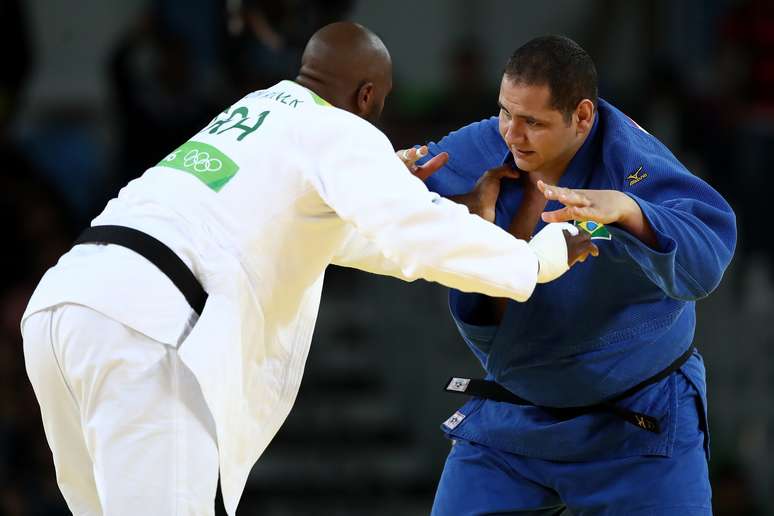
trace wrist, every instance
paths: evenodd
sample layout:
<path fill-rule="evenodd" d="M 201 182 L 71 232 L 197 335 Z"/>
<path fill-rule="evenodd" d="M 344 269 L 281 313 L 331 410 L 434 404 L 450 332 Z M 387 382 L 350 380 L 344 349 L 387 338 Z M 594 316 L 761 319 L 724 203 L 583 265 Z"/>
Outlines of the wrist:
<path fill-rule="evenodd" d="M 570 223 L 554 223 L 547 225 L 530 240 L 528 245 L 537 258 L 538 266 L 537 283 L 546 283 L 552 281 L 560 276 L 569 269 L 567 240 L 564 233 L 565 230 L 572 235 L 577 235 L 579 230 Z"/>
<path fill-rule="evenodd" d="M 646 245 L 657 250 L 659 247 L 657 236 L 644 214 L 639 204 L 631 197 L 622 193 L 621 194 L 626 200 L 625 208 L 622 209 L 622 214 L 617 223 L 619 227 L 631 234 Z"/>
<path fill-rule="evenodd" d="M 641 209 L 635 200 L 624 193 L 619 192 L 621 197 L 621 207 L 620 214 L 616 222 L 619 225 L 625 228 L 629 228 L 635 226 L 637 226 L 642 219 L 643 215 Z"/>

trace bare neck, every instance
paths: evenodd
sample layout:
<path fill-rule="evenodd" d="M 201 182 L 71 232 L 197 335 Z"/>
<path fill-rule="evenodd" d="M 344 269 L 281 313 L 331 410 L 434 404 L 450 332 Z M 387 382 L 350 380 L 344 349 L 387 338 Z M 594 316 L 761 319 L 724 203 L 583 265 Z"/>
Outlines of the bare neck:
<path fill-rule="evenodd" d="M 336 88 L 332 87 L 329 82 L 320 75 L 302 68 L 295 80 L 295 82 L 308 89 L 324 100 L 336 107 L 347 110 L 348 108 L 336 92 Z"/>

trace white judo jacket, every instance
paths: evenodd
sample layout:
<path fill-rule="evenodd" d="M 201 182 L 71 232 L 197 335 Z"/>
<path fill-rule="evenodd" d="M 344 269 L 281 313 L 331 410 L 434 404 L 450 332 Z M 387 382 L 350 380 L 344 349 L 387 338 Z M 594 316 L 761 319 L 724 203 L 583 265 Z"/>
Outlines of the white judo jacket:
<path fill-rule="evenodd" d="M 63 302 L 82 303 L 162 342 L 179 346 L 179 355 L 196 376 L 215 422 L 224 500 L 229 514 L 234 515 L 251 468 L 284 422 L 297 395 L 315 324 L 326 266 L 332 262 L 410 280 L 421 278 L 466 291 L 526 301 L 535 287 L 539 261 L 529 246 L 456 204 L 430 193 L 400 162 L 387 138 L 374 126 L 354 115 L 331 106 L 304 87 L 285 80 L 271 88 L 252 93 L 218 115 L 210 124 L 120 192 L 93 224 L 118 224 L 137 228 L 167 243 L 191 268 L 210 296 L 200 317 L 184 340 L 177 340 L 192 312 L 183 298 L 160 272 L 139 281 L 129 270 L 144 259 L 116 246 L 76 246 L 48 271 L 29 303 L 25 316 Z"/>

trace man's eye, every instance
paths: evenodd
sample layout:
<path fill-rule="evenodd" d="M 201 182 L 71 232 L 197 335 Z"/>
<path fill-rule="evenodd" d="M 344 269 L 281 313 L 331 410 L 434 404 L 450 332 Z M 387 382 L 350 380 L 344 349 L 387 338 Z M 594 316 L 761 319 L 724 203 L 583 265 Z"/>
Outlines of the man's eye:
<path fill-rule="evenodd" d="M 506 119 L 510 119 L 511 117 L 510 113 L 509 113 L 504 109 L 501 108 L 500 112 Z"/>
<path fill-rule="evenodd" d="M 540 124 L 536 121 L 537 120 L 532 119 L 527 119 L 526 122 L 527 125 L 532 126 L 536 126 Z"/>

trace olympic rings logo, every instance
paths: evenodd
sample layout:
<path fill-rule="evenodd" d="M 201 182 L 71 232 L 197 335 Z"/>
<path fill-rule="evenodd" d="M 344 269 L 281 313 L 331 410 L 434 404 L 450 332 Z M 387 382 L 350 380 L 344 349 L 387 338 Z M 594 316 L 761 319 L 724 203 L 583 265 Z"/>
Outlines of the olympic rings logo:
<path fill-rule="evenodd" d="M 183 166 L 187 168 L 192 168 L 197 172 L 201 173 L 208 172 L 216 172 L 222 169 L 222 160 L 215 158 L 211 158 L 208 152 L 196 149 L 192 149 L 183 157 Z"/>
<path fill-rule="evenodd" d="M 182 164 L 185 168 L 192 169 L 197 172 L 202 173 L 208 172 L 211 173 L 217 172 L 222 169 L 223 165 L 221 160 L 217 158 L 211 158 L 209 153 L 205 151 L 200 151 L 197 149 L 192 149 L 184 155 Z M 177 151 L 165 157 L 165 161 L 172 162 L 176 160 L 178 155 Z"/>

